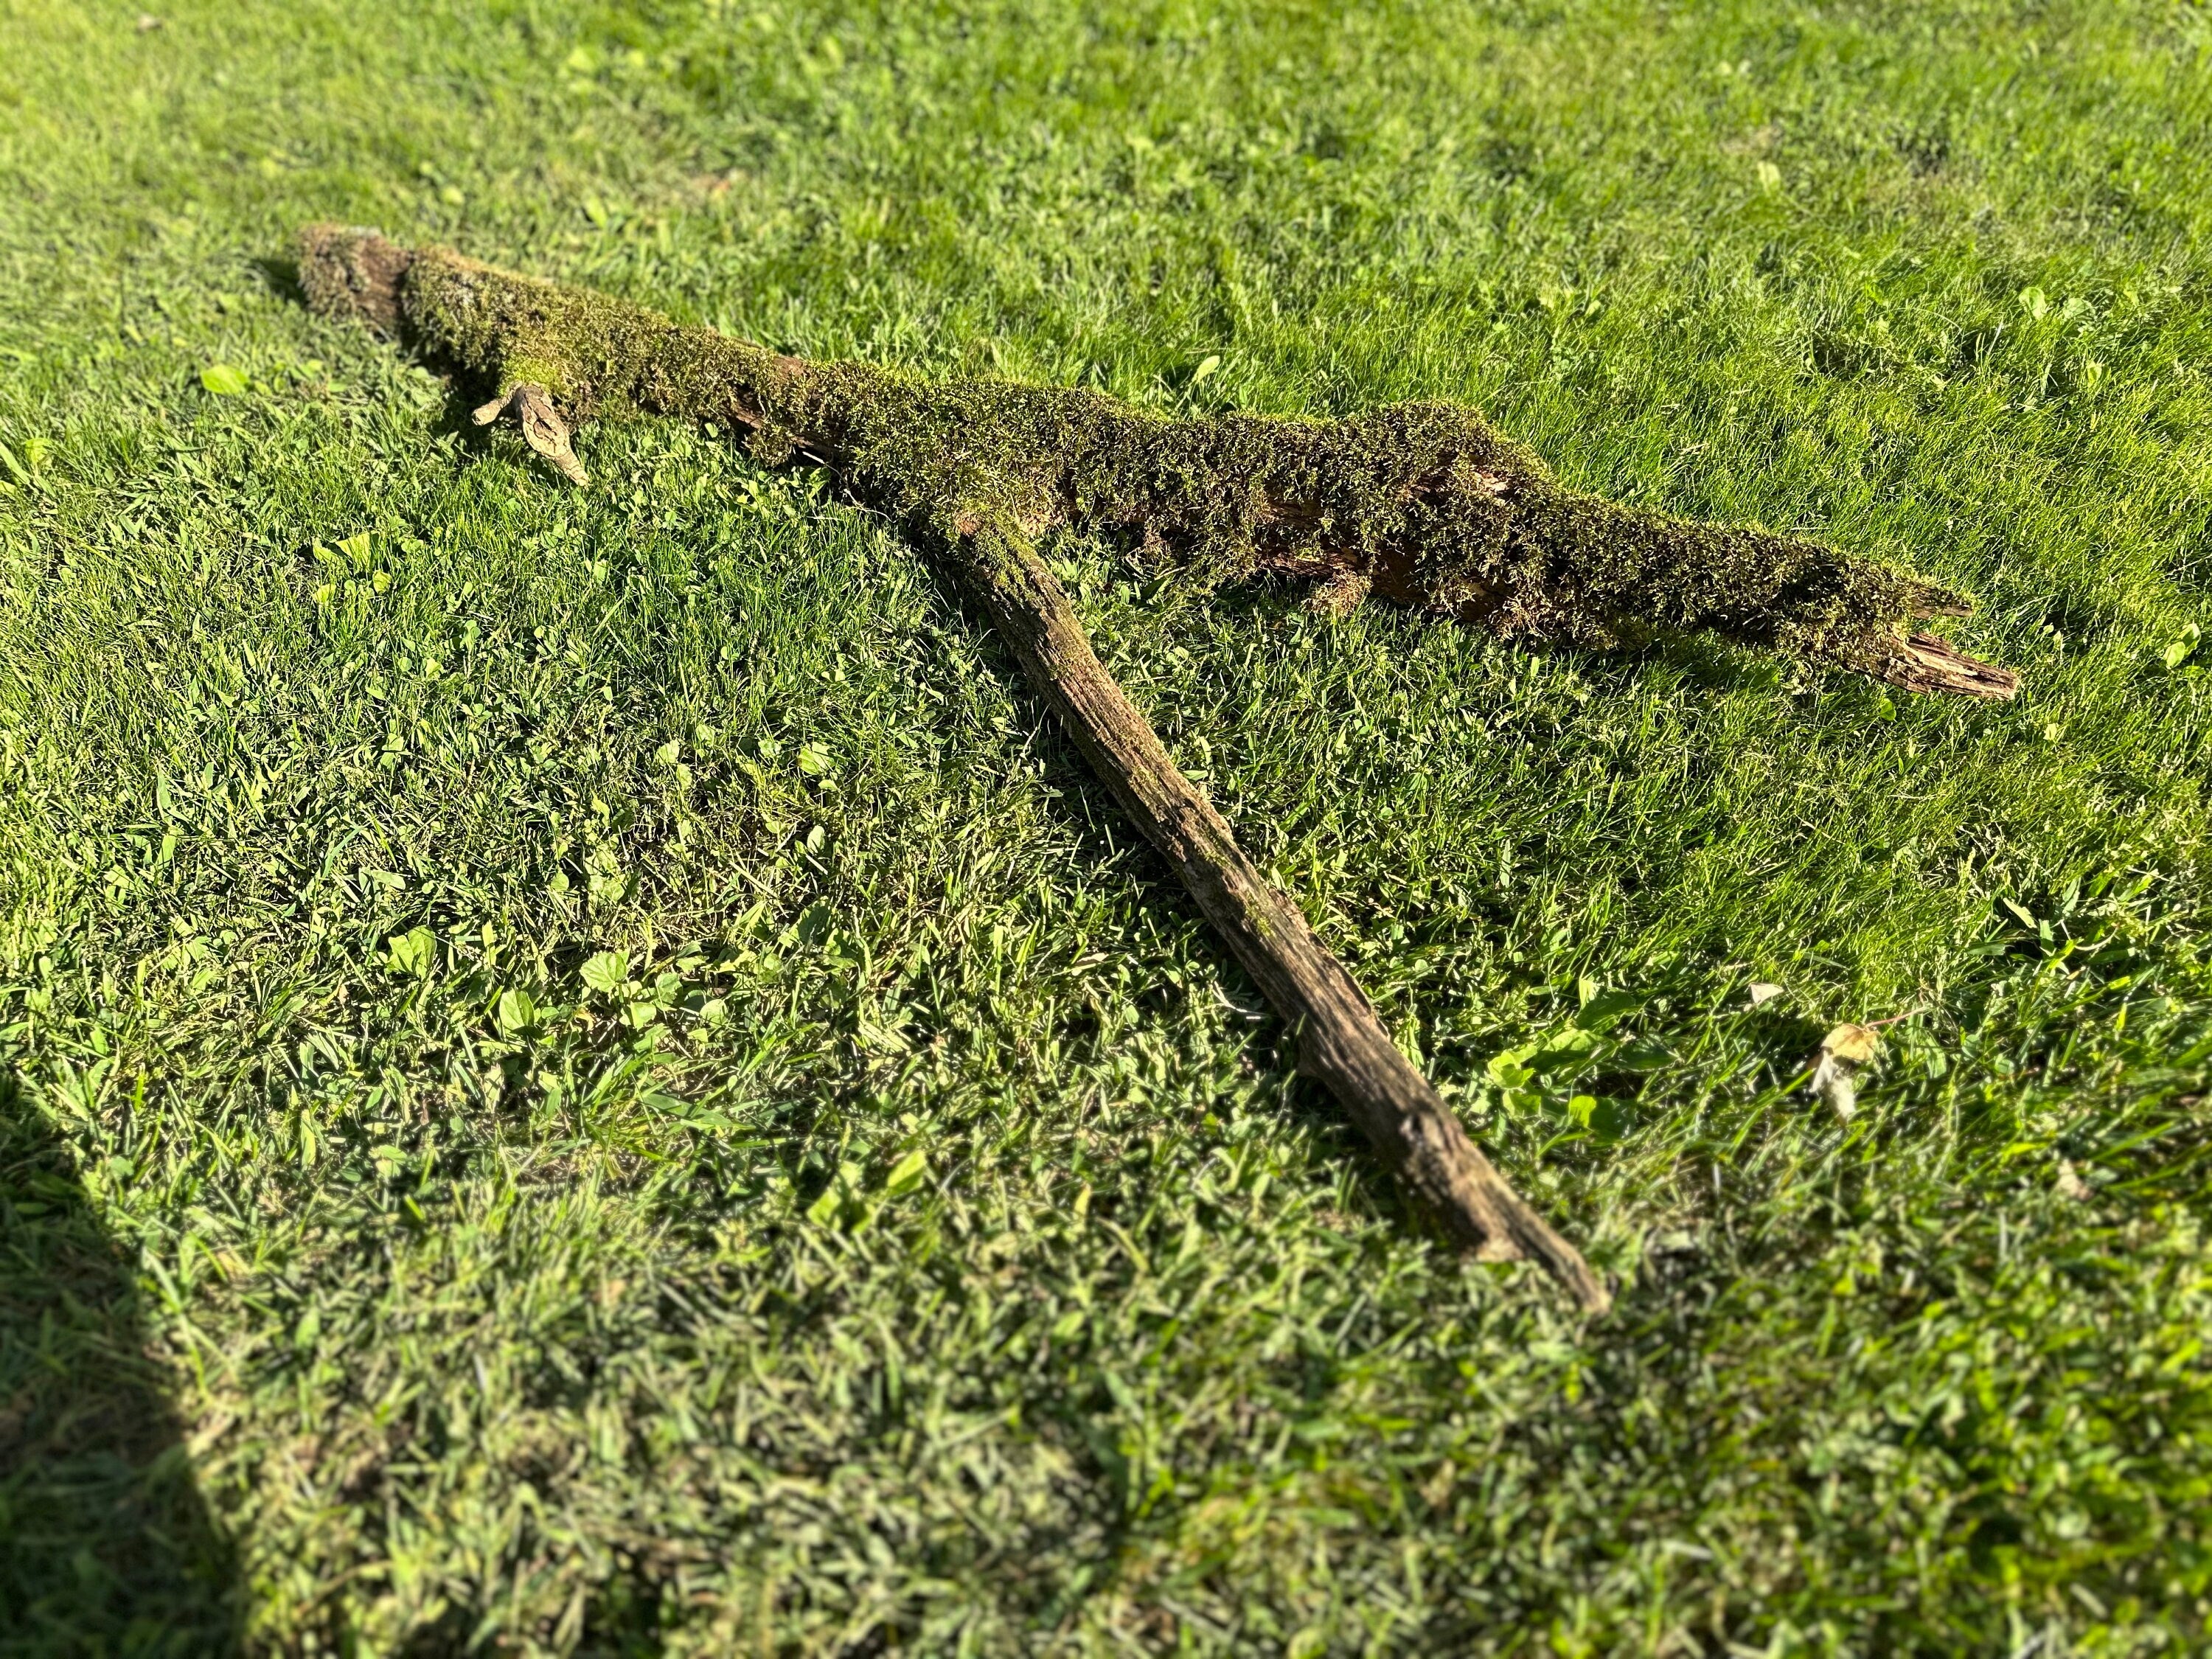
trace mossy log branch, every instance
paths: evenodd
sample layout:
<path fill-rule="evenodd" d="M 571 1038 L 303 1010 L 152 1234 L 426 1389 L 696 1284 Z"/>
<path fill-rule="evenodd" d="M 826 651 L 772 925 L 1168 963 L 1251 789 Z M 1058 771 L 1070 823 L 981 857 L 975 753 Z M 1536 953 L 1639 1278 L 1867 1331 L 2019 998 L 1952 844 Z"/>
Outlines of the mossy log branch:
<path fill-rule="evenodd" d="M 514 416 L 531 447 L 580 483 L 568 424 L 594 414 L 655 413 L 728 426 L 770 463 L 802 459 L 833 468 L 846 490 L 899 519 L 976 599 L 1119 799 L 1169 861 L 1275 1008 L 1299 1031 L 1301 1067 L 1322 1082 L 1454 1238 L 1488 1259 L 1534 1259 L 1592 1311 L 1608 1297 L 1578 1253 L 1530 1209 L 1471 1141 L 1431 1085 L 1400 1053 L 1347 971 L 1317 939 L 1297 907 L 1266 881 L 1102 665 L 1036 541 L 1065 526 L 1115 532 L 1205 582 L 1265 574 L 1316 580 L 1318 603 L 1343 609 L 1373 593 L 1511 636 L 1601 647 L 1654 631 L 1698 629 L 1844 665 L 1909 690 L 2008 697 L 2014 678 L 1909 629 L 1915 616 L 1961 613 L 1964 601 L 1911 577 L 1811 543 L 1639 514 L 1562 489 L 1536 459 L 1462 408 L 1408 404 L 1334 424 L 1234 417 L 1170 422 L 1090 392 L 984 381 L 928 382 L 863 364 L 804 362 L 598 295 L 497 270 L 442 250 L 407 250 L 369 232 L 317 226 L 302 237 L 301 284 L 318 313 L 358 319 L 493 392 L 477 420 Z"/>
<path fill-rule="evenodd" d="M 501 272 L 443 250 L 410 251 L 369 234 L 324 226 L 306 233 L 301 269 L 312 306 L 362 318 L 496 392 L 478 418 L 514 412 L 532 447 L 575 477 L 563 422 L 635 410 L 741 428 L 761 459 L 829 465 L 853 495 L 910 523 L 973 510 L 1000 515 L 1034 538 L 1064 526 L 1107 532 L 1206 583 L 1267 574 L 1315 580 L 1317 603 L 1344 609 L 1373 594 L 1528 641 L 1601 649 L 1657 634 L 1698 631 L 1847 668 L 1909 690 L 2008 698 L 2017 679 L 1911 629 L 1916 617 L 1966 614 L 1962 597 L 1851 553 L 1754 529 L 1701 526 L 1565 490 L 1537 458 L 1462 407 L 1406 404 L 1334 423 L 1239 416 L 1169 421 L 1085 391 L 971 380 L 934 382 L 860 363 L 802 362 L 592 292 Z"/>

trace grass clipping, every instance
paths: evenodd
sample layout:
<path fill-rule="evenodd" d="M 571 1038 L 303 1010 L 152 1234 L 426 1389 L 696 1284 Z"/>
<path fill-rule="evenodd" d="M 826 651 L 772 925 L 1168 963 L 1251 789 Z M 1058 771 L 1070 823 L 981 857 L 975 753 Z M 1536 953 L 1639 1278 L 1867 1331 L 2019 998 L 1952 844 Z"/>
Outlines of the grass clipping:
<path fill-rule="evenodd" d="M 513 414 L 532 447 L 573 481 L 583 481 L 567 427 L 594 415 L 653 414 L 720 423 L 742 431 L 763 460 L 826 464 L 854 496 L 924 530 L 981 517 L 1009 520 L 1032 538 L 1065 526 L 1117 535 L 1208 583 L 1268 574 L 1315 580 L 1316 605 L 1346 610 L 1372 594 L 1517 640 L 1583 648 L 1609 648 L 1668 633 L 1702 632 L 1853 671 L 1907 690 L 2007 699 L 2018 678 L 1913 629 L 1917 618 L 1966 614 L 1964 598 L 1880 563 L 1807 540 L 1638 511 L 1561 488 L 1539 459 L 1463 407 L 1410 403 L 1334 423 L 1233 416 L 1170 421 L 1088 391 L 972 379 L 933 381 L 860 363 L 803 362 L 595 293 L 501 271 L 445 250 L 406 250 L 367 231 L 316 226 L 302 237 L 302 283 L 314 310 L 361 318 L 493 392 L 478 419 Z"/>

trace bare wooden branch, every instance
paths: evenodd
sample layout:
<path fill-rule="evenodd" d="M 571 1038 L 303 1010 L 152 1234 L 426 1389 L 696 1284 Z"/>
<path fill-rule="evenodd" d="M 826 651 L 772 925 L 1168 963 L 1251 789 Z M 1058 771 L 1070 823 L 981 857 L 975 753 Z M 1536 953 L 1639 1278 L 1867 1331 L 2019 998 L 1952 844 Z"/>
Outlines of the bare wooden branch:
<path fill-rule="evenodd" d="M 1456 1241 L 1486 1260 L 1534 1259 L 1589 1312 L 1604 1312 L 1610 1297 L 1579 1253 L 1531 1209 L 1474 1145 L 1431 1085 L 1401 1054 L 1343 963 L 1318 940 L 1298 907 L 1264 878 L 1235 841 L 1230 827 L 1200 790 L 1176 767 L 1152 728 L 1099 662 L 1060 583 L 1016 524 L 964 514 L 943 526 L 939 550 L 1063 720 L 1093 768 L 1167 860 L 1273 1007 L 1297 1032 L 1300 1069 L 1328 1088 L 1379 1155 Z"/>

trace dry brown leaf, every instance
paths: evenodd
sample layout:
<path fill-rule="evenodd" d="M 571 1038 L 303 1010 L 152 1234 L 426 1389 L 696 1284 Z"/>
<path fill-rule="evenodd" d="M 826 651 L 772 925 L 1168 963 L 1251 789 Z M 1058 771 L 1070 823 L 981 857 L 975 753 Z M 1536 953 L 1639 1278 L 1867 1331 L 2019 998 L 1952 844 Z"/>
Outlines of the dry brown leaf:
<path fill-rule="evenodd" d="M 1819 1048 L 1808 1091 L 1829 1104 L 1840 1119 L 1848 1120 L 1856 1109 L 1856 1074 L 1877 1054 L 1881 1041 L 1879 1031 L 1864 1024 L 1840 1024 L 1830 1030 Z"/>

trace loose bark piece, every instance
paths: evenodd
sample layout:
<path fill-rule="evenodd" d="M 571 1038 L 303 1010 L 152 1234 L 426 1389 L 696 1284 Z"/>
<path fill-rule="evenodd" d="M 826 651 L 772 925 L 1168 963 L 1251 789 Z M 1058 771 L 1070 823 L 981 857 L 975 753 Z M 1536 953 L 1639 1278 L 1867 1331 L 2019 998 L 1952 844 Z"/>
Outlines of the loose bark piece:
<path fill-rule="evenodd" d="M 500 271 L 443 250 L 406 250 L 370 232 L 324 225 L 302 236 L 301 284 L 318 313 L 357 319 L 496 392 L 477 419 L 514 415 L 532 447 L 581 483 L 566 422 L 595 413 L 660 413 L 732 428 L 763 459 L 826 464 L 853 495 L 892 514 L 938 554 L 985 611 L 1097 769 L 1300 1039 L 1300 1067 L 1323 1082 L 1449 1236 L 1486 1259 L 1533 1258 L 1592 1312 L 1609 1299 L 1583 1258 L 1519 1198 L 1393 1042 L 1347 970 L 1320 943 L 1296 905 L 1267 882 L 1099 662 L 1035 539 L 1061 526 L 1106 531 L 1206 583 L 1261 573 L 1316 580 L 1322 609 L 1347 611 L 1373 594 L 1510 636 L 1600 647 L 1656 630 L 1698 629 L 1847 666 L 1907 689 L 2007 697 L 2014 678 L 1906 628 L 1912 617 L 1961 613 L 1966 601 L 1911 577 L 1812 543 L 1639 514 L 1562 489 L 1535 458 L 1461 408 L 1411 404 L 1333 424 L 1228 417 L 1169 422 L 1089 392 L 982 381 L 927 382 L 860 364 L 805 362 L 598 295 Z"/>

